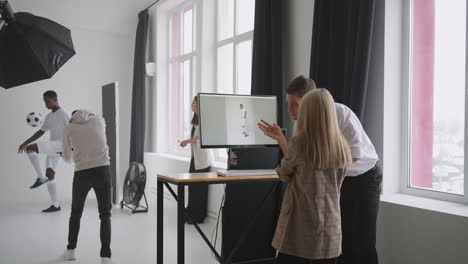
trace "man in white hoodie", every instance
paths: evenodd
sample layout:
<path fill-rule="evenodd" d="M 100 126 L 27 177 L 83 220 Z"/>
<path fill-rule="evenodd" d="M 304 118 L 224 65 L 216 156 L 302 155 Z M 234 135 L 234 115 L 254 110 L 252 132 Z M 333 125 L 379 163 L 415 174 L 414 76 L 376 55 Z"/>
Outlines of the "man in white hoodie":
<path fill-rule="evenodd" d="M 108 148 L 105 130 L 105 122 L 103 118 L 85 110 L 77 110 L 73 112 L 69 125 L 65 127 L 63 139 L 63 159 L 66 161 L 74 161 L 75 165 L 75 170 L 73 183 L 72 204 L 71 214 L 69 224 L 68 244 L 64 256 L 66 260 L 75 260 L 75 250 L 80 226 L 80 222 L 87 195 L 91 188 L 94 189 L 98 203 L 99 214 L 101 222 L 100 229 L 101 248 L 100 255 L 102 264 L 106 264 L 111 263 L 111 251 L 110 247 L 111 235 L 111 189 L 110 160 L 108 153 Z"/>

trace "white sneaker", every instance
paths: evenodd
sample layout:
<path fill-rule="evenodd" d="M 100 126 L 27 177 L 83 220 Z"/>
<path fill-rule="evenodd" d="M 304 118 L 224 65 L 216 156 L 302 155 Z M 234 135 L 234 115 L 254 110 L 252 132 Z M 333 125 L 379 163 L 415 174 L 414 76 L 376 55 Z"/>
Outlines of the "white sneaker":
<path fill-rule="evenodd" d="M 68 261 L 75 260 L 76 260 L 75 251 L 75 249 L 66 249 L 64 253 L 64 259 Z"/>
<path fill-rule="evenodd" d="M 118 264 L 115 262 L 110 258 L 106 257 L 102 257 L 101 260 L 101 264 Z"/>

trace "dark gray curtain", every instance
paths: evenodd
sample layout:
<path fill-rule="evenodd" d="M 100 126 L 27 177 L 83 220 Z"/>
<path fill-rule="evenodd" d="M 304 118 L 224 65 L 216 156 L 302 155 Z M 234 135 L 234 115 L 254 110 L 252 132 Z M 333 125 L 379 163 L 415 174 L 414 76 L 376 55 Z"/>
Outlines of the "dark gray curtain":
<path fill-rule="evenodd" d="M 274 183 L 264 183 L 245 183 L 227 184 L 225 203 L 223 208 L 222 241 L 222 257 L 226 262 L 233 249 L 235 253 L 231 259 L 233 263 L 242 262 L 260 264 L 270 264 L 275 256 L 276 251 L 270 246 L 276 226 L 278 207 L 277 190 L 270 194 L 263 203 L 263 207 L 250 231 L 240 245 L 237 241 L 246 229 L 253 216 L 257 213 L 266 194 L 275 187 Z M 256 0 L 252 68 L 252 82 L 251 95 L 276 95 L 278 99 L 278 125 L 282 126 L 282 103 L 283 99 L 282 82 L 282 15 L 281 0 Z M 233 150 L 239 159 L 238 167 L 229 169 L 270 169 L 276 167 L 278 160 L 275 154 L 279 150 L 260 148 L 249 148 L 247 152 L 243 149 Z M 249 162 L 257 158 L 262 157 L 260 162 Z"/>
<path fill-rule="evenodd" d="M 329 89 L 336 101 L 344 104 L 351 108 L 361 120 L 363 119 L 368 85 L 368 81 L 375 7 L 375 0 L 315 0 L 310 71 L 310 77 L 315 80 L 318 87 Z"/>
<path fill-rule="evenodd" d="M 252 81 L 251 95 L 276 95 L 278 98 L 278 125 L 282 126 L 283 122 L 282 111 L 283 94 L 282 79 L 282 25 L 281 0 L 257 0 L 255 10 L 255 23 L 253 45 Z"/>
<path fill-rule="evenodd" d="M 145 68 L 149 19 L 148 10 L 144 10 L 139 13 L 138 18 L 139 19 L 137 29 L 135 45 L 134 65 L 133 86 L 132 102 L 131 125 L 130 154 L 130 163 L 135 161 L 136 162 L 143 163 L 144 150 L 145 130 L 146 107 L 145 102 L 145 81 L 146 75 Z"/>

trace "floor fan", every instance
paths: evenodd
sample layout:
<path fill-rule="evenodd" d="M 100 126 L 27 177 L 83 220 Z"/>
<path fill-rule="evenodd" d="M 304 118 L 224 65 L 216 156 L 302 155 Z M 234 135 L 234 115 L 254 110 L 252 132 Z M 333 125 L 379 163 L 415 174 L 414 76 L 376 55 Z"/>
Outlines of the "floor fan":
<path fill-rule="evenodd" d="M 146 177 L 146 170 L 144 165 L 136 162 L 132 162 L 127 172 L 123 185 L 123 199 L 120 204 L 122 210 L 124 206 L 132 210 L 132 213 L 137 213 L 148 212 L 148 205 L 145 193 Z M 146 206 L 139 204 L 143 196 Z"/>

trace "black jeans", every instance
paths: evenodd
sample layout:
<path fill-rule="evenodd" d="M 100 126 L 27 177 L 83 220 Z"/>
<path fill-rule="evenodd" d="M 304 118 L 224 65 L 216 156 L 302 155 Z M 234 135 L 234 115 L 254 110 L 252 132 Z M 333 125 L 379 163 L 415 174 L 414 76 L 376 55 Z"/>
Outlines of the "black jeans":
<path fill-rule="evenodd" d="M 77 244 L 78 235 L 80 227 L 80 221 L 83 211 L 87 195 L 91 188 L 94 189 L 98 203 L 99 215 L 101 221 L 100 228 L 101 249 L 100 254 L 101 257 L 111 257 L 111 251 L 110 247 L 111 237 L 111 210 L 112 206 L 111 199 L 111 181 L 110 166 L 103 166 L 75 172 L 73 181 L 72 204 L 71 214 L 69 224 L 68 244 L 67 249 L 75 249 Z"/>
<path fill-rule="evenodd" d="M 376 225 L 379 207 L 381 190 L 382 176 L 380 168 L 376 166 L 365 173 L 361 175 L 353 177 L 346 177 L 341 188 L 341 197 L 340 201 L 342 228 L 342 245 L 343 251 L 339 261 L 340 264 L 378 264 L 378 257 L 376 247 Z"/>
<path fill-rule="evenodd" d="M 194 185 L 189 185 L 188 190 L 188 203 L 187 210 L 191 217 L 194 222 L 199 223 L 203 223 L 207 215 L 208 191 L 208 184 L 196 184 Z M 194 165 L 194 161 L 192 157 L 190 165 L 189 173 L 196 173 L 209 172 L 211 167 L 203 168 L 205 169 L 196 170 Z"/>
<path fill-rule="evenodd" d="M 337 258 L 327 259 L 320 259 L 312 260 L 290 255 L 284 254 L 280 252 L 277 257 L 274 263 L 275 264 L 336 264 L 337 262 Z"/>

